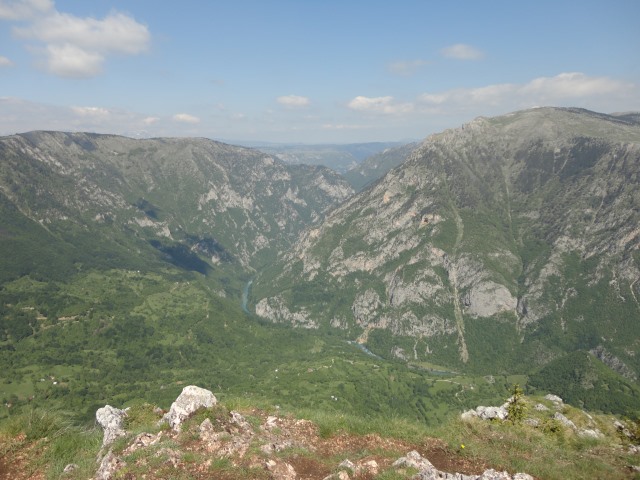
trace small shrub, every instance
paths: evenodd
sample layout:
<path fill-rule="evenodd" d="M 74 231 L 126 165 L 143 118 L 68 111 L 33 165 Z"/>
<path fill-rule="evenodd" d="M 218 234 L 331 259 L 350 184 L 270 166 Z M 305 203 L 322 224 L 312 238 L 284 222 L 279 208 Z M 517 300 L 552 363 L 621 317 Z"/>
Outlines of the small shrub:
<path fill-rule="evenodd" d="M 543 422 L 541 426 L 541 430 L 546 434 L 561 434 L 563 431 L 563 427 L 562 423 L 558 420 L 553 418 L 548 418 Z"/>
<path fill-rule="evenodd" d="M 524 401 L 524 396 L 522 390 L 518 384 L 514 384 L 512 391 L 512 395 L 509 401 L 507 409 L 508 414 L 507 419 L 514 424 L 518 424 L 522 422 L 524 418 L 526 411 L 526 405 Z"/>
<path fill-rule="evenodd" d="M 636 445 L 640 445 L 640 419 L 636 419 L 632 422 L 630 422 L 631 442 Z"/>

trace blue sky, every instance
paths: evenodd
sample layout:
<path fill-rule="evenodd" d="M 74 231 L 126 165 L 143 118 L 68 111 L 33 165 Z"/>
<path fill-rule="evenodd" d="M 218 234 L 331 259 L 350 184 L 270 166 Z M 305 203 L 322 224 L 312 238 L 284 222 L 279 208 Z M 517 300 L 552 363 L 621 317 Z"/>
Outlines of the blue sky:
<path fill-rule="evenodd" d="M 542 105 L 577 106 L 603 112 L 640 110 L 640 2 L 635 0 L 476 1 L 378 0 L 219 1 L 189 0 L 174 2 L 151 0 L 0 0 L 0 135 L 40 129 L 160 136 L 200 136 L 231 141 L 338 143 L 418 139 L 482 115 L 490 116 Z"/>

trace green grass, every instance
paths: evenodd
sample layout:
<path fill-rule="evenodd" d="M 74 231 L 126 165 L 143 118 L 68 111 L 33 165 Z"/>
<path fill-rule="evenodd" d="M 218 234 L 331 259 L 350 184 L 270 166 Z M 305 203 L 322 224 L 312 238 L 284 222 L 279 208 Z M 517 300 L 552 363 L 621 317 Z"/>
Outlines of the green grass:
<path fill-rule="evenodd" d="M 74 423 L 70 415 L 60 411 L 39 409 L 26 410 L 18 415 L 12 417 L 2 425 L 1 431 L 3 438 L 10 437 L 1 443 L 3 448 L 2 455 L 6 455 L 18 450 L 24 445 L 33 444 L 37 445 L 36 452 L 28 462 L 28 466 L 32 471 L 43 470 L 47 472 L 47 478 L 54 479 L 60 478 L 63 470 L 68 464 L 74 463 L 78 465 L 73 478 L 85 478 L 95 472 L 95 456 L 102 442 L 102 431 L 96 428 L 81 427 Z"/>
<path fill-rule="evenodd" d="M 537 477 L 551 480 L 558 479 L 609 478 L 607 479 L 628 478 L 624 471 L 625 456 L 620 454 L 619 448 L 611 444 L 610 437 L 604 440 L 582 439 L 561 427 L 557 432 L 549 432 L 542 428 L 534 428 L 524 424 L 514 425 L 509 422 L 490 422 L 478 420 L 470 421 L 454 420 L 433 431 L 429 433 L 445 440 L 454 451 L 464 444 L 464 454 L 483 461 L 497 469 L 513 472 L 525 472 Z"/>
<path fill-rule="evenodd" d="M 462 422 L 456 414 L 436 428 L 398 416 L 374 417 L 315 409 L 288 409 L 264 410 L 255 418 L 256 407 L 245 399 L 229 397 L 229 403 L 220 403 L 211 409 L 202 409 L 183 424 L 182 433 L 174 437 L 165 436 L 160 443 L 125 456 L 127 467 L 123 474 L 140 475 L 152 468 L 156 475 L 168 475 L 172 478 L 191 478 L 186 470 L 209 461 L 209 474 L 227 475 L 232 478 L 263 478 L 264 469 L 253 470 L 245 463 L 205 454 L 199 450 L 188 447 L 199 440 L 198 425 L 208 418 L 215 425 L 225 425 L 231 410 L 240 407 L 240 411 L 257 433 L 265 416 L 272 413 L 282 418 L 290 417 L 309 420 L 315 424 L 320 438 L 330 442 L 336 436 L 348 436 L 357 443 L 357 438 L 373 434 L 382 438 L 399 440 L 406 446 L 399 452 L 392 447 L 371 447 L 351 452 L 349 457 L 353 462 L 374 455 L 392 460 L 406 453 L 403 449 L 420 449 L 436 438 L 443 442 L 453 462 L 468 460 L 473 464 L 511 472 L 525 472 L 537 477 L 551 480 L 593 478 L 619 479 L 630 478 L 625 467 L 635 461 L 633 457 L 624 453 L 628 440 L 622 442 L 615 429 L 612 417 L 598 414 L 587 415 L 579 410 L 565 405 L 561 411 L 580 428 L 598 428 L 605 436 L 599 439 L 584 438 L 560 424 L 550 430 L 542 420 L 550 419 L 554 409 L 553 404 L 541 398 L 524 397 L 529 407 L 536 403 L 544 403 L 553 410 L 542 413 L 528 407 L 526 415 L 542 421 L 538 427 L 508 422 L 475 420 Z M 95 457 L 100 448 L 102 433 L 101 429 L 80 427 L 72 422 L 69 415 L 57 410 L 30 409 L 0 425 L 1 454 L 5 455 L 31 448 L 35 453 L 23 467 L 32 472 L 47 471 L 47 478 L 58 478 L 66 464 L 75 463 L 80 467 L 66 478 L 74 479 L 87 478 L 96 470 Z M 158 414 L 153 412 L 154 405 L 139 403 L 129 409 L 126 427 L 128 434 L 111 445 L 116 454 L 126 448 L 139 432 L 158 432 Z M 331 469 L 343 459 L 341 455 L 327 456 L 305 447 L 292 446 L 274 455 L 286 461 L 305 459 Z M 388 468 L 375 478 L 402 479 L 410 478 L 415 472 Z M 176 449 L 183 467 L 177 470 L 163 463 L 169 458 L 163 450 Z M 257 441 L 250 446 L 251 455 L 262 456 Z M 284 434 L 277 429 L 272 434 Z"/>

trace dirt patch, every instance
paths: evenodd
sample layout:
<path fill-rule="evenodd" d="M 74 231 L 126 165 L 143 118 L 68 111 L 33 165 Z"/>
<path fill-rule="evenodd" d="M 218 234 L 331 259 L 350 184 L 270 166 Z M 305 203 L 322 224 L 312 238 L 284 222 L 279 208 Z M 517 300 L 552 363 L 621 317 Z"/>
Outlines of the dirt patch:
<path fill-rule="evenodd" d="M 0 452 L 3 452 L 0 458 L 0 480 L 44 480 L 45 476 L 43 472 L 35 470 L 30 466 L 39 455 L 42 447 L 34 443 L 30 444 L 25 443 L 25 439 L 24 435 L 19 435 L 13 439 L 0 438 Z"/>
<path fill-rule="evenodd" d="M 423 457 L 428 459 L 438 470 L 450 473 L 460 473 L 468 475 L 478 475 L 490 467 L 487 464 L 477 459 L 468 457 L 461 452 L 450 451 L 446 443 L 438 439 L 431 439 L 428 443 L 416 449 Z"/>
<path fill-rule="evenodd" d="M 319 460 L 304 456 L 294 456 L 285 459 L 291 465 L 292 465 L 297 475 L 297 479 L 304 480 L 311 480 L 322 479 L 331 474 L 332 470 L 328 467 L 320 462 Z"/>

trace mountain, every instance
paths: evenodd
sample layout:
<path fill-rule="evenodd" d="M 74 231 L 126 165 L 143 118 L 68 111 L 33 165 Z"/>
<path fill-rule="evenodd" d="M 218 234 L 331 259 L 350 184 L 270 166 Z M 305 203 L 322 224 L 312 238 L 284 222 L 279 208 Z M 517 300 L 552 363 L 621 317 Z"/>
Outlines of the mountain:
<path fill-rule="evenodd" d="M 497 374 L 495 383 L 450 372 L 435 374 L 378 358 L 329 331 L 302 330 L 266 322 L 248 313 L 243 300 L 250 298 L 251 279 L 280 253 L 290 250 L 304 226 L 318 224 L 331 208 L 349 197 L 353 190 L 338 174 L 324 167 L 284 164 L 263 153 L 203 139 L 130 139 L 117 136 L 54 132 L 34 132 L 0 138 L 0 348 L 0 424 L 21 412 L 40 408 L 69 410 L 76 421 L 93 423 L 96 408 L 105 404 L 124 405 L 150 398 L 163 402 L 184 384 L 206 385 L 222 396 L 305 409 L 375 417 L 403 416 L 435 426 L 459 409 L 504 397 L 513 378 Z M 478 388 L 460 390 L 463 383 Z"/>
<path fill-rule="evenodd" d="M 20 405 L 62 404 L 81 416 L 94 415 L 94 403 L 136 398 L 151 390 L 160 395 L 167 384 L 184 381 L 216 383 L 220 388 L 255 393 L 282 361 L 301 364 L 320 339 L 249 321 L 240 303 L 243 288 L 256 269 L 293 243 L 302 227 L 321 219 L 326 210 L 352 193 L 351 187 L 336 173 L 322 166 L 286 165 L 261 152 L 202 139 L 156 139 L 134 140 L 118 136 L 54 132 L 35 132 L 0 138 L 0 359 L 2 388 L 0 418 L 9 415 Z M 243 375 L 240 379 L 230 365 L 242 365 Z"/>
<path fill-rule="evenodd" d="M 574 109 L 538 109 L 476 122 L 427 138 L 405 161 L 357 195 L 343 177 L 323 166 L 288 165 L 262 152 L 203 139 L 139 139 L 81 133 L 35 132 L 0 138 L 0 349 L 1 419 L 35 407 L 63 406 L 85 421 L 104 403 L 122 405 L 148 396 L 162 402 L 185 383 L 215 386 L 220 395 L 259 399 L 273 405 L 383 417 L 398 415 L 435 426 L 460 409 L 505 398 L 512 383 L 560 394 L 569 364 L 582 389 L 608 389 L 612 398 L 567 389 L 568 399 L 587 399 L 592 407 L 625 414 L 638 404 L 638 283 L 638 165 L 639 125 L 634 114 L 606 115 Z"/>
<path fill-rule="evenodd" d="M 369 143 L 341 144 L 297 145 L 278 144 L 268 145 L 251 144 L 250 146 L 275 157 L 287 164 L 323 165 L 330 168 L 339 173 L 344 173 L 369 157 L 387 149 L 401 145 L 397 142 L 371 142 Z"/>
<path fill-rule="evenodd" d="M 369 184 L 385 175 L 388 171 L 397 166 L 407 159 L 412 152 L 418 147 L 418 143 L 411 143 L 407 144 L 388 148 L 367 158 L 357 165 L 345 172 L 344 176 L 355 189 L 359 191 Z"/>
<path fill-rule="evenodd" d="M 319 219 L 327 208 L 353 193 L 348 184 L 329 169 L 302 165 L 288 166 L 260 152 L 203 139 L 157 139 L 135 140 L 118 136 L 52 132 L 33 132 L 0 139 L 0 203 L 8 219 L 3 222 L 2 242 L 17 254 L 14 269 L 25 269 L 29 265 L 20 252 L 27 257 L 34 248 L 54 257 L 69 257 L 67 250 L 77 236 L 104 248 L 104 252 L 92 252 L 98 259 L 102 256 L 128 257 L 127 248 L 142 248 L 148 252 L 154 250 L 177 261 L 191 261 L 201 269 L 220 262 L 236 261 L 245 269 L 254 267 L 290 245 L 304 226 Z M 92 238 L 98 236 L 111 241 L 95 243 Z M 60 255 L 51 250 L 63 249 Z"/>
<path fill-rule="evenodd" d="M 606 115 L 580 109 L 538 108 L 493 118 L 479 118 L 464 126 L 429 137 L 399 166 L 361 193 L 346 200 L 320 224 L 306 230 L 291 251 L 283 255 L 278 263 L 260 273 L 253 285 L 253 306 L 258 315 L 269 321 L 332 331 L 361 343 L 382 357 L 477 372 L 530 371 L 575 350 L 601 352 L 599 358 L 636 378 L 640 371 L 640 236 L 640 129 L 636 115 Z"/>

